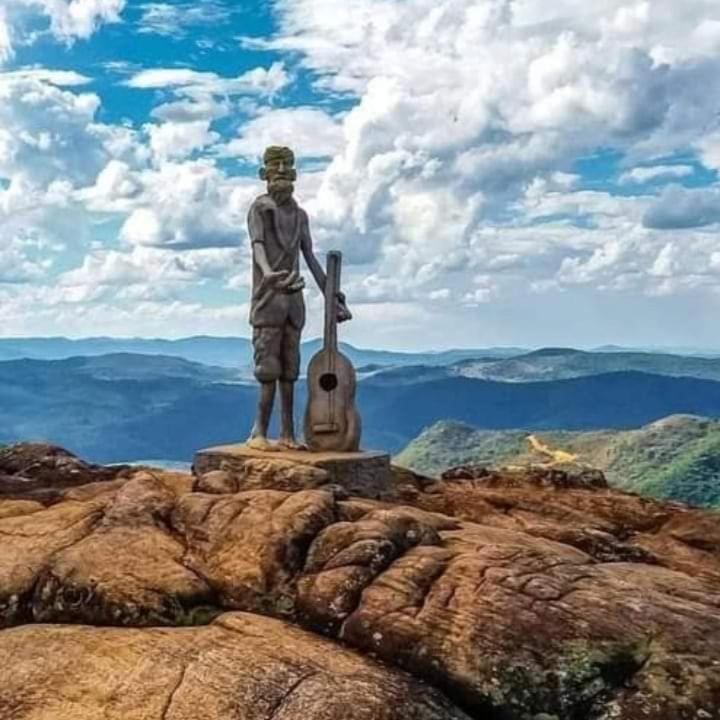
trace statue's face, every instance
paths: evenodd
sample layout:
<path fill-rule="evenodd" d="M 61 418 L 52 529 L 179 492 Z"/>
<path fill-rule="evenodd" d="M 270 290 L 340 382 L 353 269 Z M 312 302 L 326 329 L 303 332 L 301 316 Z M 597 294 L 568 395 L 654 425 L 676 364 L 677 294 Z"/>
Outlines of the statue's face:
<path fill-rule="evenodd" d="M 292 195 L 294 190 L 294 182 L 297 175 L 294 166 L 294 159 L 290 156 L 286 154 L 279 154 L 267 160 L 260 174 L 261 179 L 266 180 L 269 194 L 280 204 L 288 201 Z"/>

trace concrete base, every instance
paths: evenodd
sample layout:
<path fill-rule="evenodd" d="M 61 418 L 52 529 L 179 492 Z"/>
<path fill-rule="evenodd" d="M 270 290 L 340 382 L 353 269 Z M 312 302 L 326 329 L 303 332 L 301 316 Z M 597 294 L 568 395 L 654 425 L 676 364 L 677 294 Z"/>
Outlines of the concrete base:
<path fill-rule="evenodd" d="M 369 498 L 378 498 L 391 490 L 390 455 L 380 452 L 337 452 L 281 451 L 264 452 L 252 449 L 243 444 L 236 444 L 205 449 L 196 453 L 193 463 L 193 473 L 201 479 L 211 473 L 224 472 L 236 490 L 265 489 L 294 490 L 307 489 L 329 483 L 340 485 L 352 495 Z"/>

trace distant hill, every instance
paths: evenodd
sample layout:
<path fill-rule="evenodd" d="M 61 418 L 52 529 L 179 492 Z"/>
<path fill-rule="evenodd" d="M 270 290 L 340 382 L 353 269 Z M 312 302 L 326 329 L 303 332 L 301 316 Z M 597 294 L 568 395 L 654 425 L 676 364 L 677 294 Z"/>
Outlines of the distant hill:
<path fill-rule="evenodd" d="M 246 436 L 250 426 L 256 397 L 255 386 L 237 381 L 236 373 L 174 358 L 133 355 L 112 355 L 52 361 L 20 360 L 0 363 L 0 444 L 24 440 L 44 440 L 63 445 L 95 461 L 114 462 L 153 457 L 186 462 L 192 455 L 191 448 L 221 441 L 233 441 Z"/>
<path fill-rule="evenodd" d="M 116 338 L 102 337 L 79 339 L 70 339 L 61 337 L 47 338 L 0 338 L 0 360 L 19 359 L 56 360 L 79 356 L 94 356 L 123 353 L 128 354 L 161 355 L 180 358 L 209 365 L 233 367 L 250 364 L 252 352 L 250 340 L 243 338 L 198 336 L 175 340 L 132 338 Z"/>
<path fill-rule="evenodd" d="M 456 374 L 466 377 L 507 382 L 531 382 L 568 379 L 606 373 L 631 371 L 680 377 L 690 377 L 720 381 L 720 358 L 714 358 L 654 353 L 632 352 L 617 350 L 610 352 L 586 352 L 572 349 L 556 348 L 546 348 L 522 355 L 497 360 L 489 359 L 469 359 L 455 364 L 448 370 L 448 374 Z"/>
<path fill-rule="evenodd" d="M 482 429 L 587 430 L 608 428 L 632 429 L 672 414 L 686 413 L 712 417 L 720 416 L 720 383 L 683 377 L 671 377 L 634 372 L 620 372 L 548 382 L 505 383 L 462 377 L 452 377 L 405 384 L 386 384 L 382 374 L 368 377 L 360 385 L 365 427 L 370 428 L 376 443 L 394 452 L 398 451 L 425 429 L 439 420 L 451 418 Z"/>
<path fill-rule="evenodd" d="M 634 492 L 706 506 L 720 508 L 720 421 L 688 415 L 674 415 L 633 430 L 622 431 L 612 430 L 585 432 L 544 432 L 537 435 L 541 445 L 575 455 L 577 462 L 602 469 L 612 484 Z M 466 424 L 450 421 L 440 421 L 427 429 L 395 457 L 397 463 L 424 473 L 437 474 L 444 469 L 458 464 L 473 463 L 492 465 L 522 465 L 527 463 L 548 462 L 548 454 L 536 451 L 528 441 L 528 432 L 515 430 L 497 432 L 477 429 Z"/>
<path fill-rule="evenodd" d="M 438 475 L 448 468 L 465 464 L 482 464 L 490 466 L 503 466 L 525 455 L 528 449 L 528 431 L 504 430 L 479 430 L 468 424 L 451 420 L 441 420 L 427 428 L 393 458 L 400 465 L 428 475 Z"/>
<path fill-rule="evenodd" d="M 124 353 L 178 357 L 191 361 L 211 365 L 227 367 L 246 367 L 252 364 L 252 346 L 249 339 L 238 337 L 221 337 L 197 336 L 175 340 L 132 338 L 113 338 L 103 337 L 79 339 L 58 338 L 0 338 L 0 361 L 18 359 L 58 360 L 78 356 L 93 356 Z M 471 358 L 495 359 L 509 357 L 527 352 L 521 348 L 460 349 L 437 352 L 411 353 L 357 348 L 347 343 L 341 343 L 341 348 L 358 367 L 367 365 L 388 366 L 419 365 L 439 366 L 452 364 Z M 320 347 L 322 341 L 315 339 L 302 344 L 305 364 Z"/>
<path fill-rule="evenodd" d="M 56 361 L 55 367 L 68 372 L 100 380 L 159 380 L 175 378 L 193 379 L 204 382 L 230 382 L 242 380 L 248 381 L 252 379 L 236 369 L 207 365 L 186 360 L 182 358 L 159 355 L 147 355 L 127 353 L 116 353 L 107 355 L 74 357 Z M 0 368 L 11 373 L 16 366 L 27 371 L 33 368 L 48 368 L 47 361 L 22 360 L 9 362 Z"/>

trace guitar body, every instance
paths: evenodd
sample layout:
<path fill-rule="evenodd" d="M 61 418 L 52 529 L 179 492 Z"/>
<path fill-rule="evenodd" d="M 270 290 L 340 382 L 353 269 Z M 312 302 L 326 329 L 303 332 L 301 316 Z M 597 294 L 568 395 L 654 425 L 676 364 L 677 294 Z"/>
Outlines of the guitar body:
<path fill-rule="evenodd" d="M 317 452 L 329 451 L 352 452 L 360 450 L 361 420 L 355 404 L 356 386 L 356 373 L 350 360 L 337 349 L 337 294 L 340 282 L 341 254 L 333 251 L 328 256 L 325 295 L 325 328 L 324 347 L 311 359 L 307 373 L 308 398 L 304 426 L 305 441 L 310 450 Z"/>
<path fill-rule="evenodd" d="M 305 418 L 305 440 L 309 448 L 314 451 L 341 451 L 352 452 L 359 450 L 361 431 L 361 421 L 355 405 L 356 379 L 355 371 L 349 359 L 340 352 L 331 350 L 321 350 L 311 360 L 307 373 L 308 401 Z"/>

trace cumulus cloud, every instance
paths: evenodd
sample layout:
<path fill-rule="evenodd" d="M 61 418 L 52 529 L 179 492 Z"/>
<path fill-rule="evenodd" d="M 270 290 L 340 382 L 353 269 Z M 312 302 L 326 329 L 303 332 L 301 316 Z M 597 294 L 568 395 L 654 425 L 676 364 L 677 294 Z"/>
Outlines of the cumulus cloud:
<path fill-rule="evenodd" d="M 27 283 L 41 279 L 50 264 L 47 259 L 34 259 L 28 256 L 28 241 L 20 237 L 4 238 L 3 247 L 0 248 L 0 284 L 20 284 Z"/>
<path fill-rule="evenodd" d="M 715 42 L 720 6 L 701 0 L 689 0 L 680 14 L 671 0 L 650 3 L 615 0 L 593 4 L 564 0 L 549 5 L 541 0 L 454 0 L 440 5 L 424 0 L 410 4 L 355 0 L 328 13 L 321 0 L 281 0 L 277 5 L 280 31 L 274 38 L 244 38 L 249 47 L 297 52 L 304 66 L 314 74 L 318 91 L 355 96 L 356 104 L 342 119 L 344 145 L 324 174 L 316 195 L 307 202 L 323 245 L 340 245 L 358 273 L 353 290 L 370 303 L 407 298 L 476 303 L 516 296 L 521 285 L 544 293 L 586 285 L 602 292 L 657 294 L 660 281 L 666 293 L 713 285 L 697 267 L 709 266 L 710 246 L 703 237 L 689 244 L 695 260 L 670 263 L 661 215 L 668 197 L 628 196 L 583 187 L 586 179 L 573 169 L 578 158 L 603 150 L 627 158 L 621 184 L 662 183 L 692 176 L 694 167 L 667 160 L 697 150 L 706 167 L 720 167 L 718 119 L 714 99 L 720 89 L 720 47 Z M 673 225 L 680 227 L 701 224 L 712 218 L 710 192 L 683 197 Z M 474 285 L 478 273 L 493 275 L 493 287 Z"/>
<path fill-rule="evenodd" d="M 673 185 L 666 188 L 654 204 L 648 209 L 643 218 L 644 227 L 662 230 L 684 229 L 703 227 L 720 222 L 720 188 L 715 187 L 696 189 L 687 189 L 677 185 Z"/>
<path fill-rule="evenodd" d="M 146 125 L 152 148 L 157 158 L 179 158 L 213 143 L 220 138 L 209 129 L 211 123 L 228 115 L 244 101 L 253 102 L 252 111 L 256 99 L 273 97 L 289 84 L 290 78 L 283 63 L 277 61 L 268 68 L 258 67 L 234 77 L 223 77 L 211 72 L 201 72 L 184 68 L 166 68 L 146 69 L 134 74 L 123 83 L 129 87 L 136 89 L 162 91 L 170 94 L 171 99 L 152 109 L 151 116 L 162 123 L 156 126 Z"/>
<path fill-rule="evenodd" d="M 170 159 L 181 159 L 190 155 L 194 152 L 214 143 L 220 139 L 220 135 L 210 130 L 210 122 L 202 120 L 191 122 L 167 122 L 157 125 L 150 125 L 146 127 L 150 140 L 150 147 L 157 162 L 161 163 Z"/>
<path fill-rule="evenodd" d="M 132 201 L 133 208 L 121 227 L 120 239 L 130 245 L 180 250 L 207 248 L 235 247 L 239 245 L 244 232 L 245 216 L 253 191 L 252 184 L 238 180 L 229 180 L 212 164 L 202 161 L 181 163 L 166 163 L 156 170 L 140 172 L 135 178 L 142 184 L 142 191 Z M 105 199 L 111 208 L 116 195 Z M 100 203 L 101 198 L 97 197 L 96 202 Z"/>
<path fill-rule="evenodd" d="M 311 207 L 327 232 L 346 239 L 349 251 L 361 244 L 366 250 L 356 260 L 380 259 L 397 236 L 423 251 L 459 252 L 477 226 L 508 209 L 536 179 L 569 170 L 577 157 L 598 147 L 612 147 L 630 153 L 685 150 L 689 129 L 695 135 L 716 117 L 711 88 L 718 88 L 720 61 L 710 54 L 701 63 L 681 51 L 673 10 L 667 2 L 631 5 L 613 0 L 596 7 L 569 1 L 551 7 L 534 0 L 520 2 L 455 0 L 440 6 L 428 0 L 407 4 L 390 4 L 374 0 L 356 0 L 328 13 L 320 0 L 290 0 L 279 3 L 280 34 L 264 41 L 264 47 L 300 52 L 305 66 L 317 74 L 319 88 L 355 94 L 359 101 L 343 120 L 344 146 L 330 165 Z M 706 3 L 690 2 L 682 21 L 690 32 L 708 10 Z M 681 87 L 703 86 L 692 98 L 692 114 L 682 107 L 691 89 L 677 97 Z M 437 218 L 443 218 L 453 231 L 443 237 Z M 666 49 L 663 63 L 655 60 L 661 44 Z"/>
<path fill-rule="evenodd" d="M 63 276 L 56 294 L 36 295 L 36 301 L 72 305 L 94 323 L 105 312 L 147 328 L 132 306 L 173 308 L 164 315 L 183 328 L 197 304 L 185 300 L 190 289 L 212 281 L 244 300 L 248 282 L 245 213 L 262 187 L 256 178 L 229 177 L 227 167 L 247 168 L 269 143 L 289 143 L 305 161 L 297 187 L 319 249 L 342 248 L 347 261 L 344 283 L 359 321 L 389 324 L 392 317 L 419 334 L 431 321 L 447 331 L 449 316 L 471 325 L 535 292 L 532 303 L 563 297 L 569 307 L 592 294 L 653 298 L 717 287 L 720 273 L 715 242 L 718 187 L 691 190 L 668 184 L 693 176 L 698 161 L 710 169 L 720 169 L 720 127 L 715 100 L 720 90 L 720 6 L 713 0 L 686 0 L 680 13 L 676 0 L 605 0 L 600 4 L 569 0 L 417 0 L 411 3 L 353 0 L 328 6 L 326 0 L 275 0 L 276 35 L 242 40 L 246 46 L 283 53 L 286 61 L 231 77 L 163 61 L 154 69 L 121 68 L 126 87 L 151 93 L 157 103 L 148 119 L 132 128 L 97 123 L 99 101 L 72 72 L 27 68 L 0 82 L 0 176 L 13 180 L 0 194 L 0 215 L 29 218 L 35 201 L 70 215 L 78 205 L 87 213 L 82 229 L 93 249 Z M 142 31 L 181 38 L 192 24 L 225 21 L 220 3 L 183 3 L 145 3 L 141 23 Z M 52 31 L 65 42 L 112 18 L 111 2 L 86 3 L 77 20 L 56 21 Z M 296 76 L 314 84 L 315 105 L 279 106 Z M 208 324 L 244 317 L 228 308 L 226 313 L 196 310 Z M 0 16 L 0 57 L 5 50 Z M 693 185 L 709 174 L 696 172 Z M 377 331 L 391 342 L 393 332 Z"/>
<path fill-rule="evenodd" d="M 30 5 L 39 6 L 45 14 L 49 16 L 51 24 L 51 30 L 57 37 L 70 41 L 76 38 L 88 38 L 97 30 L 100 25 L 107 23 L 115 23 L 120 21 L 120 15 L 126 4 L 126 0 L 63 0 L 24 0 Z"/>
<path fill-rule="evenodd" d="M 0 177 L 26 176 L 43 183 L 58 178 L 83 181 L 95 175 L 100 161 L 100 141 L 93 137 L 92 124 L 101 100 L 93 93 L 75 93 L 60 88 L 37 77 L 11 73 L 0 75 Z"/>
<path fill-rule="evenodd" d="M 26 37 L 19 37 L 16 28 L 21 26 L 29 18 L 45 17 L 49 23 L 48 31 L 58 39 L 66 43 L 71 43 L 78 39 L 87 39 L 104 24 L 120 22 L 122 12 L 126 4 L 126 0 L 5 0 L 0 10 L 0 63 L 9 60 L 14 54 L 14 42 L 32 42 Z"/>
<path fill-rule="evenodd" d="M 344 140 L 341 123 L 335 118 L 321 109 L 310 107 L 293 107 L 291 108 L 265 109 L 242 126 L 240 137 L 233 139 L 221 148 L 219 152 L 223 155 L 256 158 L 261 155 L 265 147 L 275 144 L 292 146 L 299 157 L 332 157 L 342 149 Z"/>
<path fill-rule="evenodd" d="M 196 284 L 205 280 L 224 281 L 230 277 L 234 268 L 242 263 L 242 254 L 240 248 L 192 250 L 181 254 L 159 248 L 137 246 L 128 251 L 104 250 L 90 252 L 85 258 L 81 266 L 62 274 L 58 283 L 63 287 L 76 289 L 75 297 L 90 295 L 117 298 L 118 293 L 131 292 L 133 299 L 166 297 L 180 287 L 191 283 Z"/>

